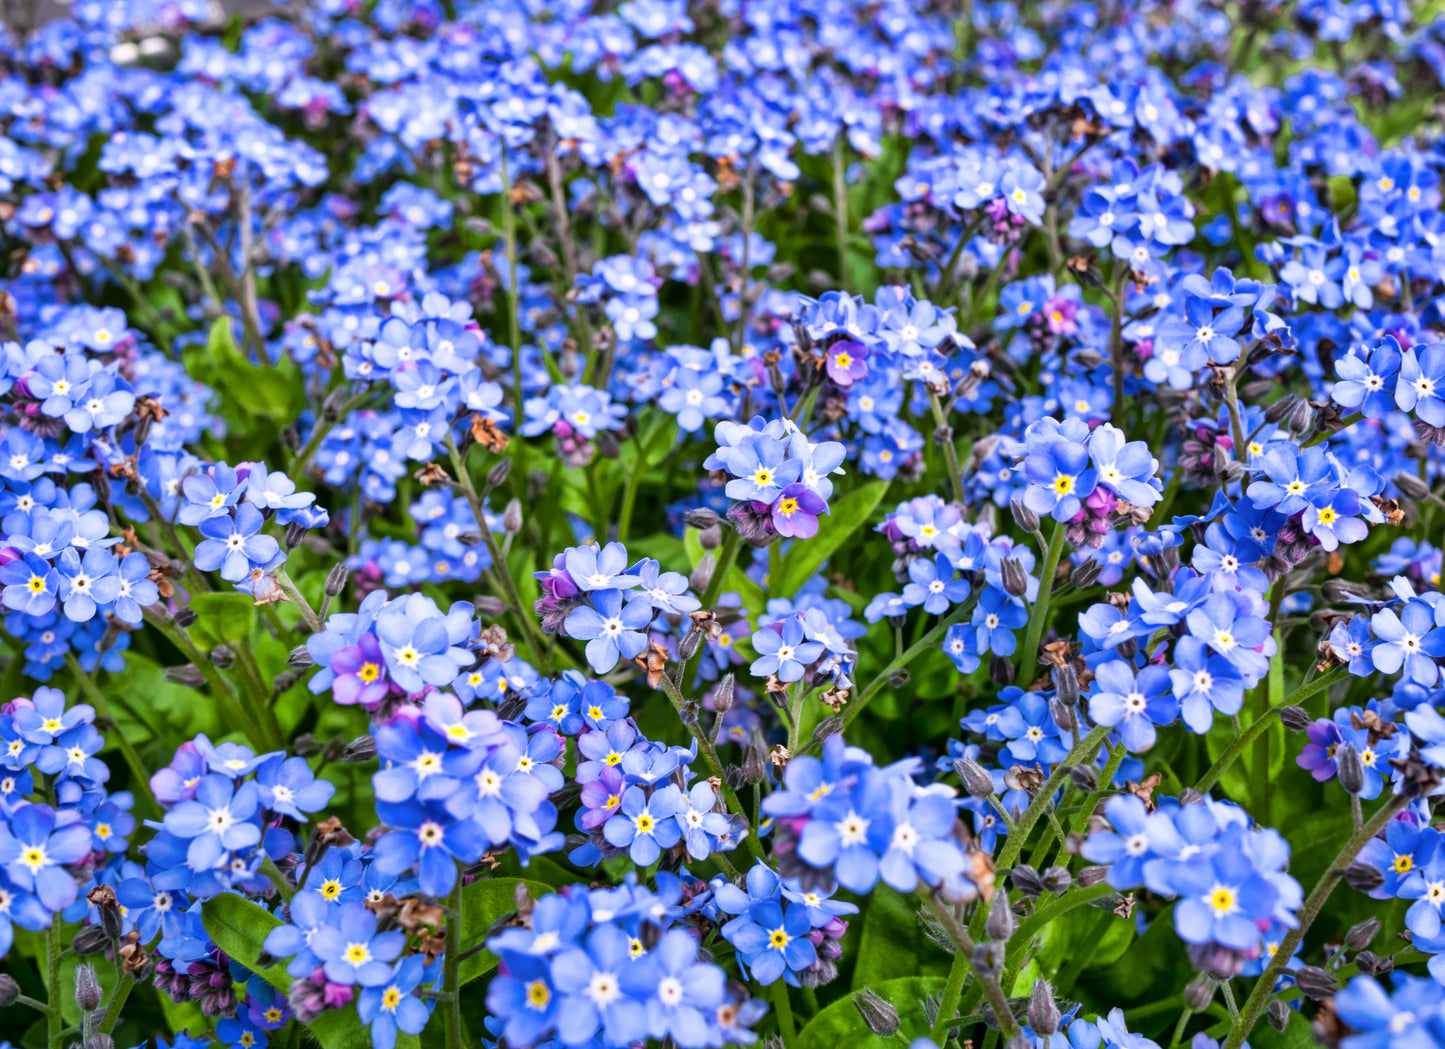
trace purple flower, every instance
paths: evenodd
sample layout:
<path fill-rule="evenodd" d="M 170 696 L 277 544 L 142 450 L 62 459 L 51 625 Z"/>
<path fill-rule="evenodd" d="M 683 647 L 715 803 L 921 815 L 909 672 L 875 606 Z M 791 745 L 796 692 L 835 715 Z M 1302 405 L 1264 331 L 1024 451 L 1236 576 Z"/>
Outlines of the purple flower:
<path fill-rule="evenodd" d="M 771 522 L 778 534 L 786 537 L 809 538 L 817 534 L 818 527 L 818 514 L 828 513 L 828 505 L 823 498 L 803 483 L 793 483 L 783 488 L 771 508 Z"/>
<path fill-rule="evenodd" d="M 868 371 L 866 360 L 870 351 L 861 343 L 849 340 L 843 340 L 833 344 L 827 349 L 826 370 L 829 377 L 833 382 L 842 387 L 848 387 L 865 377 Z"/>
<path fill-rule="evenodd" d="M 341 649 L 333 655 L 330 665 L 335 677 L 332 686 L 332 695 L 335 702 L 345 705 L 359 704 L 372 710 L 385 699 L 391 689 L 379 640 L 371 632 L 362 635 L 358 643 Z"/>

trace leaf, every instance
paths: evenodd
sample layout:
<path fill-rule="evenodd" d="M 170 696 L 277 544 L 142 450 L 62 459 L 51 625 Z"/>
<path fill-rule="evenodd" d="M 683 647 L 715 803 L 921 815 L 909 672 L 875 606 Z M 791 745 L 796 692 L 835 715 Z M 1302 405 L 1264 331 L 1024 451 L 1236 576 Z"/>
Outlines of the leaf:
<path fill-rule="evenodd" d="M 283 992 L 289 989 L 292 980 L 281 963 L 265 968 L 258 965 L 264 942 L 270 931 L 284 923 L 264 908 L 233 893 L 224 893 L 202 904 L 203 926 L 212 940 L 227 954 Z"/>
<path fill-rule="evenodd" d="M 850 491 L 831 505 L 829 514 L 819 518 L 819 532 L 811 539 L 793 543 L 778 569 L 779 578 L 769 580 L 769 590 L 774 596 L 791 597 L 820 568 L 823 563 L 867 521 L 889 487 L 889 481 L 876 480 Z"/>
<path fill-rule="evenodd" d="M 236 345 L 230 317 L 220 317 L 212 324 L 205 346 L 192 346 L 182 354 L 189 375 L 224 391 L 226 403 L 235 403 L 249 416 L 272 419 L 283 423 L 295 417 L 305 407 L 305 384 L 299 370 L 290 358 L 284 358 L 275 366 L 259 366 L 250 362 Z"/>
<path fill-rule="evenodd" d="M 284 993 L 293 981 L 281 963 L 262 968 L 258 962 L 267 933 L 283 923 L 264 908 L 234 893 L 226 893 L 205 902 L 202 907 L 203 924 L 208 935 L 225 953 Z M 369 1028 L 362 1023 L 353 1005 L 343 1009 L 326 1012 L 306 1026 L 324 1049 L 362 1049 L 371 1045 Z M 418 1036 L 398 1034 L 397 1045 L 403 1049 L 415 1049 L 419 1044 Z"/>
<path fill-rule="evenodd" d="M 534 900 L 554 893 L 554 889 L 543 882 L 518 878 L 495 878 L 473 882 L 462 890 L 462 942 L 468 945 L 482 943 L 494 923 L 515 910 L 515 890 L 518 885 L 525 885 Z M 460 983 L 465 984 L 487 973 L 497 966 L 498 958 L 484 950 L 461 960 L 459 972 Z"/>
<path fill-rule="evenodd" d="M 190 607 L 199 617 L 191 629 L 192 635 L 203 650 L 227 642 L 241 642 L 249 639 L 254 622 L 255 606 L 251 596 L 237 592 L 223 593 L 198 593 L 191 598 Z"/>
<path fill-rule="evenodd" d="M 850 994 L 821 1010 L 798 1034 L 797 1049 L 880 1049 L 908 1044 L 911 1040 L 929 1034 L 929 1027 L 922 1005 L 925 996 L 941 994 L 945 981 L 943 977 L 911 976 L 870 984 L 870 989 L 894 1006 L 898 1012 L 900 1024 L 898 1034 L 888 1038 L 871 1034 L 864 1025 L 862 1018 Z"/>
<path fill-rule="evenodd" d="M 927 939 L 920 924 L 916 901 L 880 883 L 869 896 L 868 904 L 861 920 L 861 933 L 855 955 L 857 959 L 851 984 L 855 990 L 910 974 L 927 976 L 927 969 L 936 967 L 940 975 L 947 971 L 949 960 L 944 951 Z"/>

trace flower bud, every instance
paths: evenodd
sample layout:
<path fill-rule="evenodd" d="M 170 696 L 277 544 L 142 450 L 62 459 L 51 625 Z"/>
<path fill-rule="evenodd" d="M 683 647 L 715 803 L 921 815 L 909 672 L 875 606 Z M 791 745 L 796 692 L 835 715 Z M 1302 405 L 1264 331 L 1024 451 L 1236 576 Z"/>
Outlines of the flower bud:
<path fill-rule="evenodd" d="M 1185 989 L 1182 996 L 1185 1006 L 1195 1012 L 1203 1012 L 1213 1000 L 1216 986 L 1215 981 L 1204 975 L 1200 975 L 1190 982 Z"/>
<path fill-rule="evenodd" d="M 717 513 L 707 508 L 697 508 L 686 512 L 684 519 L 686 525 L 691 528 L 699 530 L 705 530 L 718 524 L 720 519 Z"/>
<path fill-rule="evenodd" d="M 188 606 L 178 609 L 173 618 L 173 620 L 177 626 L 183 629 L 187 629 L 197 621 L 199 615 Z"/>
<path fill-rule="evenodd" d="M 1044 888 L 1042 881 L 1036 869 L 1030 865 L 1022 864 L 1011 870 L 1010 879 L 1014 886 L 1027 896 L 1035 897 L 1041 894 Z"/>
<path fill-rule="evenodd" d="M 678 645 L 678 657 L 683 662 L 690 660 L 697 652 L 705 633 L 703 629 L 695 626 L 688 630 Z"/>
<path fill-rule="evenodd" d="M 1381 871 L 1373 865 L 1356 862 L 1345 867 L 1345 879 L 1352 889 L 1367 894 L 1380 887 L 1383 883 L 1384 878 Z"/>
<path fill-rule="evenodd" d="M 1332 972 L 1316 966 L 1303 966 L 1294 972 L 1295 981 L 1302 994 L 1314 1000 L 1323 1000 L 1332 996 L 1338 987 L 1338 981 Z"/>
<path fill-rule="evenodd" d="M 1052 675 L 1058 700 L 1067 706 L 1072 707 L 1078 700 L 1080 693 L 1080 684 L 1077 672 L 1072 662 L 1068 662 L 1053 668 Z"/>
<path fill-rule="evenodd" d="M 992 941 L 1005 942 L 1011 937 L 1017 926 L 1016 919 L 1009 905 L 1007 890 L 1000 886 L 996 890 L 990 904 L 985 923 L 985 933 Z"/>
<path fill-rule="evenodd" d="M 1097 771 L 1091 766 L 1082 764 L 1071 767 L 1069 771 L 1070 779 L 1075 788 L 1087 793 L 1097 792 L 1099 784 Z"/>
<path fill-rule="evenodd" d="M 503 458 L 491 467 L 486 476 L 486 484 L 490 489 L 501 485 L 508 479 L 511 467 L 511 458 Z"/>
<path fill-rule="evenodd" d="M 1338 750 L 1336 756 L 1337 774 L 1340 785 L 1351 794 L 1359 794 L 1364 785 L 1364 771 L 1358 750 L 1350 743 L 1344 743 Z"/>
<path fill-rule="evenodd" d="M 1271 1026 L 1279 1032 L 1285 1031 L 1288 1026 L 1291 1009 L 1286 1003 L 1278 999 L 1272 999 L 1266 1009 L 1266 1017 Z"/>
<path fill-rule="evenodd" d="M 1394 484 L 1406 498 L 1416 501 L 1422 500 L 1429 497 L 1431 490 L 1428 484 L 1416 475 L 1401 470 L 1394 476 Z"/>
<path fill-rule="evenodd" d="M 1372 917 L 1355 925 L 1347 931 L 1344 942 L 1347 949 L 1354 951 L 1358 951 L 1368 946 L 1378 933 L 1381 927 L 1381 922 L 1376 918 Z"/>
<path fill-rule="evenodd" d="M 225 645 L 219 645 L 210 651 L 209 658 L 213 665 L 220 669 L 227 669 L 233 665 L 235 658 L 234 650 Z"/>
<path fill-rule="evenodd" d="M 476 613 L 483 618 L 495 619 L 502 615 L 506 607 L 505 602 L 500 598 L 493 595 L 478 595 L 473 601 Z"/>
<path fill-rule="evenodd" d="M 18 983 L 8 974 L 0 974 L 0 1008 L 10 1007 L 19 999 L 20 991 Z"/>
<path fill-rule="evenodd" d="M 341 594 L 344 589 L 348 576 L 348 570 L 344 561 L 336 565 L 329 571 L 324 584 L 324 594 L 329 597 L 335 597 Z"/>
<path fill-rule="evenodd" d="M 1028 575 L 1021 561 L 1015 558 L 1006 558 L 1002 561 L 1001 572 L 1004 589 L 1012 596 L 1021 597 L 1026 594 L 1028 586 Z"/>
<path fill-rule="evenodd" d="M 374 759 L 376 754 L 374 737 L 368 734 L 357 737 L 348 743 L 343 750 L 342 760 L 344 763 L 357 764 L 365 763 Z"/>
<path fill-rule="evenodd" d="M 1061 1018 L 1060 1012 L 1056 1004 L 1052 988 L 1047 980 L 1040 977 L 1034 980 L 1031 991 L 1027 1014 L 1030 1028 L 1035 1034 L 1048 1037 L 1057 1032 Z"/>
<path fill-rule="evenodd" d="M 1278 424 L 1286 419 L 1291 414 L 1298 402 L 1298 398 L 1293 394 L 1288 393 L 1265 408 L 1263 415 L 1266 422 L 1273 424 Z"/>
<path fill-rule="evenodd" d="M 861 991 L 855 993 L 852 997 L 853 1002 L 868 1029 L 875 1035 L 882 1037 L 890 1037 L 899 1030 L 899 1016 L 896 1008 L 890 1003 L 865 986 Z"/>
<path fill-rule="evenodd" d="M 191 663 L 165 668 L 163 673 L 166 680 L 171 683 L 184 685 L 190 687 L 199 688 L 203 685 L 205 678 L 201 671 Z"/>
<path fill-rule="evenodd" d="M 294 647 L 288 655 L 286 662 L 288 666 L 301 669 L 309 668 L 314 665 L 314 659 L 304 645 Z"/>
<path fill-rule="evenodd" d="M 502 521 L 504 530 L 507 535 L 514 535 L 521 531 L 523 523 L 522 505 L 519 499 L 513 498 L 508 503 L 505 508 Z"/>
<path fill-rule="evenodd" d="M 94 968 L 88 964 L 82 964 L 77 966 L 74 972 L 74 995 L 77 1006 L 84 1012 L 89 1012 L 99 1008 L 103 1000 L 102 989 Z"/>
<path fill-rule="evenodd" d="M 1076 880 L 1078 885 L 1083 888 L 1091 887 L 1106 879 L 1110 867 L 1103 865 L 1091 865 L 1083 868 L 1079 871 Z"/>
<path fill-rule="evenodd" d="M 1071 581 L 1074 586 L 1081 589 L 1092 586 L 1099 578 L 1102 572 L 1102 562 L 1097 558 L 1087 558 L 1075 567 L 1071 576 Z"/>
<path fill-rule="evenodd" d="M 1393 971 L 1394 959 L 1388 955 L 1381 957 L 1370 951 L 1361 951 L 1355 958 L 1355 964 L 1361 973 L 1371 976 L 1379 976 Z"/>
<path fill-rule="evenodd" d="M 733 707 L 735 692 L 735 676 L 731 673 L 727 673 L 721 680 L 713 693 L 712 702 L 714 711 L 720 715 L 727 713 Z"/>
<path fill-rule="evenodd" d="M 897 689 L 905 687 L 911 679 L 910 675 L 906 668 L 900 668 L 889 675 L 888 680 L 890 687 Z"/>
<path fill-rule="evenodd" d="M 299 521 L 292 521 L 285 530 L 284 539 L 287 550 L 293 550 L 304 542 L 308 527 Z"/>
<path fill-rule="evenodd" d="M 831 736 L 841 732 L 844 726 L 844 719 L 842 715 L 832 715 L 818 722 L 810 740 L 820 744 Z"/>
<path fill-rule="evenodd" d="M 1304 709 L 1295 705 L 1287 705 L 1281 709 L 1279 716 L 1285 727 L 1293 731 L 1303 731 L 1312 723 L 1312 719 Z"/>
<path fill-rule="evenodd" d="M 1026 533 L 1032 533 L 1038 531 L 1040 524 L 1040 519 L 1037 513 L 1026 506 L 1021 498 L 1014 498 L 1010 503 L 1010 510 L 1015 524 Z"/>
<path fill-rule="evenodd" d="M 699 535 L 699 543 L 704 551 L 710 551 L 715 549 L 721 544 L 723 535 L 722 525 L 718 524 L 702 530 Z"/>
<path fill-rule="evenodd" d="M 744 750 L 743 759 L 743 773 L 745 782 L 752 784 L 760 783 L 766 775 L 766 770 L 768 749 L 766 741 L 759 727 L 754 726 L 751 731 L 748 743 Z"/>
<path fill-rule="evenodd" d="M 1059 698 L 1054 698 L 1048 702 L 1050 713 L 1058 728 L 1063 732 L 1071 732 L 1074 727 L 1074 718 L 1071 707 Z"/>
<path fill-rule="evenodd" d="M 995 683 L 1001 686 L 1007 686 L 1013 680 L 1015 669 L 1011 659 L 995 654 L 990 658 L 989 669 L 990 679 Z"/>
<path fill-rule="evenodd" d="M 1291 433 L 1297 436 L 1303 435 L 1313 426 L 1315 415 L 1314 411 L 1308 402 L 1300 401 L 1290 413 L 1288 427 Z"/>
<path fill-rule="evenodd" d="M 1061 894 L 1067 891 L 1072 883 L 1072 876 L 1066 867 L 1056 865 L 1045 869 L 1040 876 L 1044 888 L 1051 893 Z"/>
<path fill-rule="evenodd" d="M 692 589 L 700 593 L 705 593 L 710 583 L 715 566 L 714 556 L 710 553 L 705 553 L 689 575 L 689 584 Z"/>
<path fill-rule="evenodd" d="M 954 767 L 959 776 L 965 791 L 971 796 L 977 798 L 985 798 L 995 793 L 995 785 L 991 774 L 981 765 L 973 759 L 965 757 L 955 760 Z"/>

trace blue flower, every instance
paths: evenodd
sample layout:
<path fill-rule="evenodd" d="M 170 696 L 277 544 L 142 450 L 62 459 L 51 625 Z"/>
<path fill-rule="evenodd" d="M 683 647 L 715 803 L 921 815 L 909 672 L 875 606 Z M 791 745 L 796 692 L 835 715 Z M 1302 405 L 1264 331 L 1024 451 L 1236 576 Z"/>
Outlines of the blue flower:
<path fill-rule="evenodd" d="M 10 561 L 0 568 L 0 583 L 5 583 L 0 599 L 6 607 L 33 617 L 44 615 L 56 606 L 59 590 L 59 575 L 46 560 L 33 553 L 26 553 L 19 559 Z"/>
<path fill-rule="evenodd" d="M 607 1045 L 626 1045 L 645 1039 L 648 1028 L 647 1011 L 632 995 L 637 975 L 631 950 L 631 938 L 614 925 L 599 925 L 588 938 L 585 949 L 573 948 L 561 951 L 550 962 L 551 980 L 561 998 L 557 1014 L 558 1038 L 568 1046 L 587 1045 L 601 1030 Z"/>
<path fill-rule="evenodd" d="M 1210 654 L 1204 642 L 1190 634 L 1179 639 L 1174 653 L 1176 668 L 1169 671 L 1174 695 L 1179 700 L 1182 719 L 1192 732 L 1202 734 L 1207 733 L 1212 725 L 1215 710 L 1228 716 L 1236 714 L 1243 705 L 1244 683 L 1239 669 L 1224 657 Z"/>
<path fill-rule="evenodd" d="M 118 596 L 121 583 L 120 577 L 115 573 L 116 560 L 108 550 L 100 546 L 91 546 L 85 550 L 83 557 L 73 546 L 62 550 L 57 563 L 60 596 L 64 613 L 68 619 L 77 622 L 86 622 L 95 616 L 99 606 L 108 605 Z"/>
<path fill-rule="evenodd" d="M 625 605 L 623 591 L 607 588 L 591 593 L 592 604 L 574 607 L 563 622 L 567 635 L 586 641 L 585 654 L 594 672 L 601 674 L 612 670 L 621 658 L 634 658 L 646 647 L 647 639 L 643 631 L 653 618 L 653 604 L 647 596 L 634 594 L 628 598 Z"/>
<path fill-rule="evenodd" d="M 1381 609 L 1370 618 L 1371 629 L 1378 640 L 1370 650 L 1370 657 L 1376 670 L 1387 674 L 1403 670 L 1406 679 L 1427 687 L 1434 685 L 1440 674 L 1435 660 L 1445 655 L 1445 629 L 1436 628 L 1434 608 L 1423 600 L 1413 599 L 1406 603 L 1400 614 L 1389 608 Z"/>
<path fill-rule="evenodd" d="M 1089 464 L 1089 451 L 1086 446 L 1059 435 L 1036 432 L 1031 428 L 1026 440 L 1028 453 L 1024 466 L 1029 485 L 1025 492 L 1024 501 L 1028 508 L 1041 515 L 1049 515 L 1059 522 L 1066 522 L 1080 511 L 1083 499 L 1093 492 L 1096 485 L 1096 472 Z"/>
<path fill-rule="evenodd" d="M 785 684 L 801 679 L 807 666 L 823 655 L 824 647 L 820 642 L 806 640 L 802 624 L 797 617 L 790 617 L 781 624 L 759 630 L 752 635 L 752 644 L 759 656 L 750 666 L 750 672 L 757 677 L 775 676 Z"/>
<path fill-rule="evenodd" d="M 332 982 L 348 985 L 358 983 L 368 987 L 378 987 L 391 981 L 394 974 L 390 965 L 401 953 L 406 943 L 406 934 L 399 930 L 377 933 L 377 916 L 360 902 L 344 905 L 337 916 L 317 929 L 309 946 L 322 962 L 328 979 Z"/>
<path fill-rule="evenodd" d="M 377 1049 L 392 1049 L 396 1044 L 396 1031 L 408 1035 L 419 1035 L 431 1015 L 422 1000 L 413 993 L 422 981 L 422 957 L 413 954 L 394 965 L 390 977 L 378 984 L 363 988 L 357 1000 L 357 1016 L 371 1028 L 371 1044 Z"/>
<path fill-rule="evenodd" d="M 1412 412 L 1422 421 L 1433 427 L 1445 427 L 1445 346 L 1437 343 L 1425 347 L 1418 352 L 1413 346 L 1403 352 L 1398 382 L 1395 388 L 1395 404 L 1403 411 Z"/>
<path fill-rule="evenodd" d="M 903 587 L 902 598 L 910 606 L 922 605 L 929 614 L 940 615 L 946 612 L 951 604 L 965 600 L 970 592 L 967 579 L 954 578 L 954 568 L 947 557 L 940 555 L 934 560 L 919 558 L 910 564 L 908 570 L 910 582 Z"/>
<path fill-rule="evenodd" d="M 1215 943 L 1240 951 L 1253 951 L 1260 942 L 1260 922 L 1272 918 L 1275 906 L 1275 890 L 1268 880 L 1259 872 L 1246 850 L 1222 845 L 1212 856 L 1175 867 L 1172 884 L 1180 897 L 1175 910 L 1175 928 L 1182 939 L 1191 944 Z"/>
<path fill-rule="evenodd" d="M 1335 360 L 1335 372 L 1338 380 L 1331 389 L 1331 399 L 1344 407 L 1361 411 L 1368 418 L 1380 420 L 1396 409 L 1396 388 L 1403 355 L 1398 340 L 1393 336 L 1387 335 L 1366 355 L 1351 354 Z"/>
<path fill-rule="evenodd" d="M 187 861 L 193 869 L 201 871 L 219 867 L 226 861 L 228 852 L 248 848 L 260 842 L 261 828 L 254 818 L 259 812 L 259 795 L 257 785 L 249 780 L 238 787 L 229 778 L 210 773 L 197 785 L 194 798 L 180 802 L 165 815 L 163 822 L 165 829 L 179 838 L 188 839 Z"/>
<path fill-rule="evenodd" d="M 681 832 L 674 818 L 684 806 L 683 795 L 677 787 L 670 784 L 649 793 L 645 787 L 633 785 L 624 792 L 618 811 L 603 825 L 603 834 L 608 843 L 619 849 L 626 849 L 633 862 L 644 867 L 656 862 L 663 848 L 670 848 L 680 840 Z"/>
<path fill-rule="evenodd" d="M 237 506 L 235 518 L 225 515 L 211 517 L 201 522 L 199 530 L 207 538 L 196 546 L 194 561 L 200 571 L 220 571 L 221 578 L 233 583 L 245 580 L 254 568 L 268 568 L 281 552 L 276 538 L 260 532 L 266 522 L 260 511 L 249 502 Z"/>
<path fill-rule="evenodd" d="M 759 984 L 766 986 L 787 975 L 789 984 L 797 985 L 796 973 L 813 965 L 817 958 L 816 950 L 808 935 L 812 927 L 805 908 L 793 904 L 785 908 L 778 900 L 767 900 L 753 904 L 745 914 L 726 923 L 721 930 L 723 936 L 737 948 L 739 961 Z"/>
<path fill-rule="evenodd" d="M 307 819 L 308 815 L 323 809 L 335 794 L 335 788 L 329 781 L 316 779 L 305 759 L 300 757 L 285 758 L 273 754 L 257 771 L 256 779 L 260 800 L 267 809 L 303 822 Z"/>
<path fill-rule="evenodd" d="M 1098 665 L 1095 671 L 1095 680 L 1090 689 L 1089 714 L 1096 723 L 1118 727 L 1122 744 L 1133 754 L 1152 748 L 1156 738 L 1156 726 L 1172 723 L 1178 715 L 1178 704 L 1171 693 L 1171 680 L 1167 668 L 1151 665 L 1145 667 L 1136 674 L 1129 663 L 1115 658 Z"/>
<path fill-rule="evenodd" d="M 375 864 L 384 874 L 399 875 L 415 867 L 418 871 L 418 883 L 424 893 L 442 898 L 450 892 L 457 878 L 457 861 L 474 862 L 484 851 L 486 839 L 480 827 L 469 819 L 455 820 L 441 804 L 408 801 L 400 803 L 377 802 L 377 814 L 383 824 L 394 829 L 379 839 L 374 847 Z"/>

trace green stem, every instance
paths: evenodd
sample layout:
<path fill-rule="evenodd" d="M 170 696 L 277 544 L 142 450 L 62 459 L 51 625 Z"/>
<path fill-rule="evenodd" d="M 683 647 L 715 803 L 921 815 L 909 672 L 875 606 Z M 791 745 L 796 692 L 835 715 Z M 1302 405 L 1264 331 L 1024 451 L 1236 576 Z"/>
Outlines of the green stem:
<path fill-rule="evenodd" d="M 1202 793 L 1208 793 L 1224 774 L 1258 736 L 1267 729 L 1284 706 L 1300 704 L 1317 693 L 1329 687 L 1346 674 L 1345 667 L 1335 667 L 1315 679 L 1304 682 L 1278 705 L 1270 707 L 1246 729 L 1235 737 L 1219 758 L 1194 786 Z"/>
<path fill-rule="evenodd" d="M 135 982 L 133 976 L 128 972 L 123 974 L 114 991 L 103 1015 L 99 1028 L 100 1033 L 109 1034 L 119 1020 L 121 1011 L 127 1000 Z"/>
<path fill-rule="evenodd" d="M 945 410 L 937 392 L 930 385 L 928 392 L 932 411 L 938 431 L 948 431 L 948 439 L 941 442 L 953 490 L 953 498 L 961 502 L 965 491 L 957 451 L 947 421 Z"/>
<path fill-rule="evenodd" d="M 175 624 L 166 616 L 148 609 L 144 610 L 145 620 L 171 641 L 202 675 L 217 700 L 228 708 L 237 725 L 253 745 L 266 748 L 270 743 L 234 689 L 219 673 L 209 659 L 199 651 L 184 629 Z"/>
<path fill-rule="evenodd" d="M 274 886 L 284 902 L 289 903 L 296 893 L 296 889 L 275 864 L 268 854 L 263 860 L 262 871 Z"/>
<path fill-rule="evenodd" d="M 931 1033 L 932 1041 L 939 1046 L 943 1046 L 949 1029 L 958 1013 L 958 1007 L 965 981 L 971 970 L 971 960 L 960 950 L 955 950 L 940 1002 L 938 1012 Z"/>
<path fill-rule="evenodd" d="M 446 1049 L 462 1049 L 463 1045 L 460 1005 L 458 998 L 460 984 L 459 977 L 461 954 L 461 931 L 463 907 L 462 894 L 463 888 L 461 875 L 458 869 L 455 883 L 448 899 L 449 913 L 446 920 L 443 992 L 449 996 L 442 1004 L 445 1021 L 444 1031 Z"/>
<path fill-rule="evenodd" d="M 1038 650 L 1049 612 L 1055 577 L 1065 544 L 1065 525 L 1055 521 L 1053 528 L 1041 576 L 1037 600 L 1030 612 L 1029 623 L 1024 644 L 1021 650 L 1021 661 L 1015 685 L 1026 690 L 1035 677 L 1038 664 Z"/>
<path fill-rule="evenodd" d="M 1117 260 L 1113 263 L 1117 269 L 1114 277 L 1110 339 L 1110 355 L 1113 378 L 1113 400 L 1111 418 L 1113 425 L 1123 429 L 1126 411 L 1125 388 L 1125 363 L 1123 347 L 1122 324 L 1124 312 L 1123 289 L 1129 270 Z"/>
<path fill-rule="evenodd" d="M 318 633 L 322 631 L 324 625 L 310 604 L 286 572 L 284 566 L 277 568 L 274 574 L 277 581 L 283 591 L 297 607 L 309 630 L 313 633 Z"/>
<path fill-rule="evenodd" d="M 975 945 L 970 933 L 952 913 L 928 889 L 920 888 L 919 893 L 947 931 L 958 950 L 956 957 L 964 957 L 971 968 Z M 1013 1039 L 1018 1030 L 1004 992 L 997 978 L 975 969 L 974 974 L 994 1012 L 996 1021 L 1006 1044 Z M 953 1020 L 952 1016 L 945 1017 L 941 1002 L 939 1018 L 947 1022 Z"/>
<path fill-rule="evenodd" d="M 783 980 L 779 979 L 772 984 L 771 995 L 778 1012 L 779 1030 L 785 1048 L 796 1044 L 796 1028 L 789 998 L 787 985 Z"/>
<path fill-rule="evenodd" d="M 107 738 L 118 746 L 135 781 L 133 789 L 139 796 L 150 815 L 160 819 L 162 812 L 149 787 L 149 777 L 137 752 L 120 727 L 106 697 L 90 674 L 83 669 L 73 653 L 67 652 L 65 660 L 86 696 L 99 714 L 115 726 Z"/>
<path fill-rule="evenodd" d="M 1053 795 L 1067 778 L 1069 767 L 1082 762 L 1091 761 L 1110 732 L 1110 726 L 1099 725 L 1092 729 L 1069 753 L 1064 759 L 1055 765 L 1051 774 L 1036 794 L 1008 837 L 996 861 L 996 868 L 1010 868 L 1015 863 L 1032 829 L 1052 802 Z M 984 912 L 980 909 L 980 917 Z"/>
<path fill-rule="evenodd" d="M 729 784 L 714 745 L 701 726 L 700 719 L 695 717 L 685 722 L 689 731 L 696 741 L 699 753 L 707 764 L 710 774 L 719 781 L 724 803 L 730 812 L 746 816 L 745 811 L 733 787 Z M 663 673 L 659 682 L 671 701 L 680 719 L 686 702 L 674 682 Z M 764 857 L 756 835 L 756 825 L 752 825 L 748 835 L 743 839 L 745 848 L 754 860 L 760 860 Z"/>
<path fill-rule="evenodd" d="M 47 1049 L 61 1049 L 63 1029 L 61 974 L 62 932 L 60 915 L 52 915 L 52 921 L 46 935 L 47 983 L 48 996 L 46 1012 L 47 1022 Z"/>
<path fill-rule="evenodd" d="M 544 657 L 545 643 L 534 636 L 536 626 L 529 611 L 523 604 L 517 591 L 504 558 L 487 523 L 483 506 L 453 435 L 448 430 L 445 443 L 453 470 L 471 509 L 479 531 L 491 557 L 494 569 L 501 584 L 508 604 L 512 607 L 521 626 L 522 640 L 534 665 L 543 673 L 547 673 L 548 663 Z"/>
<path fill-rule="evenodd" d="M 724 577 L 728 574 L 736 560 L 741 541 L 739 534 L 729 521 L 722 524 L 723 540 L 715 559 L 713 571 L 701 600 L 703 609 L 712 610 L 722 589 Z"/>
<path fill-rule="evenodd" d="M 1350 865 L 1365 845 L 1383 829 L 1392 817 L 1408 804 L 1409 798 L 1402 794 L 1395 794 L 1377 810 L 1367 823 L 1348 840 L 1336 858 L 1327 868 L 1305 902 L 1297 917 L 1297 925 L 1286 934 L 1270 963 L 1258 979 L 1249 998 L 1241 1009 L 1239 1019 L 1232 1026 L 1223 1049 L 1238 1049 L 1249 1035 L 1272 994 L 1279 973 L 1293 956 L 1303 938 L 1343 875 L 1344 869 Z"/>

